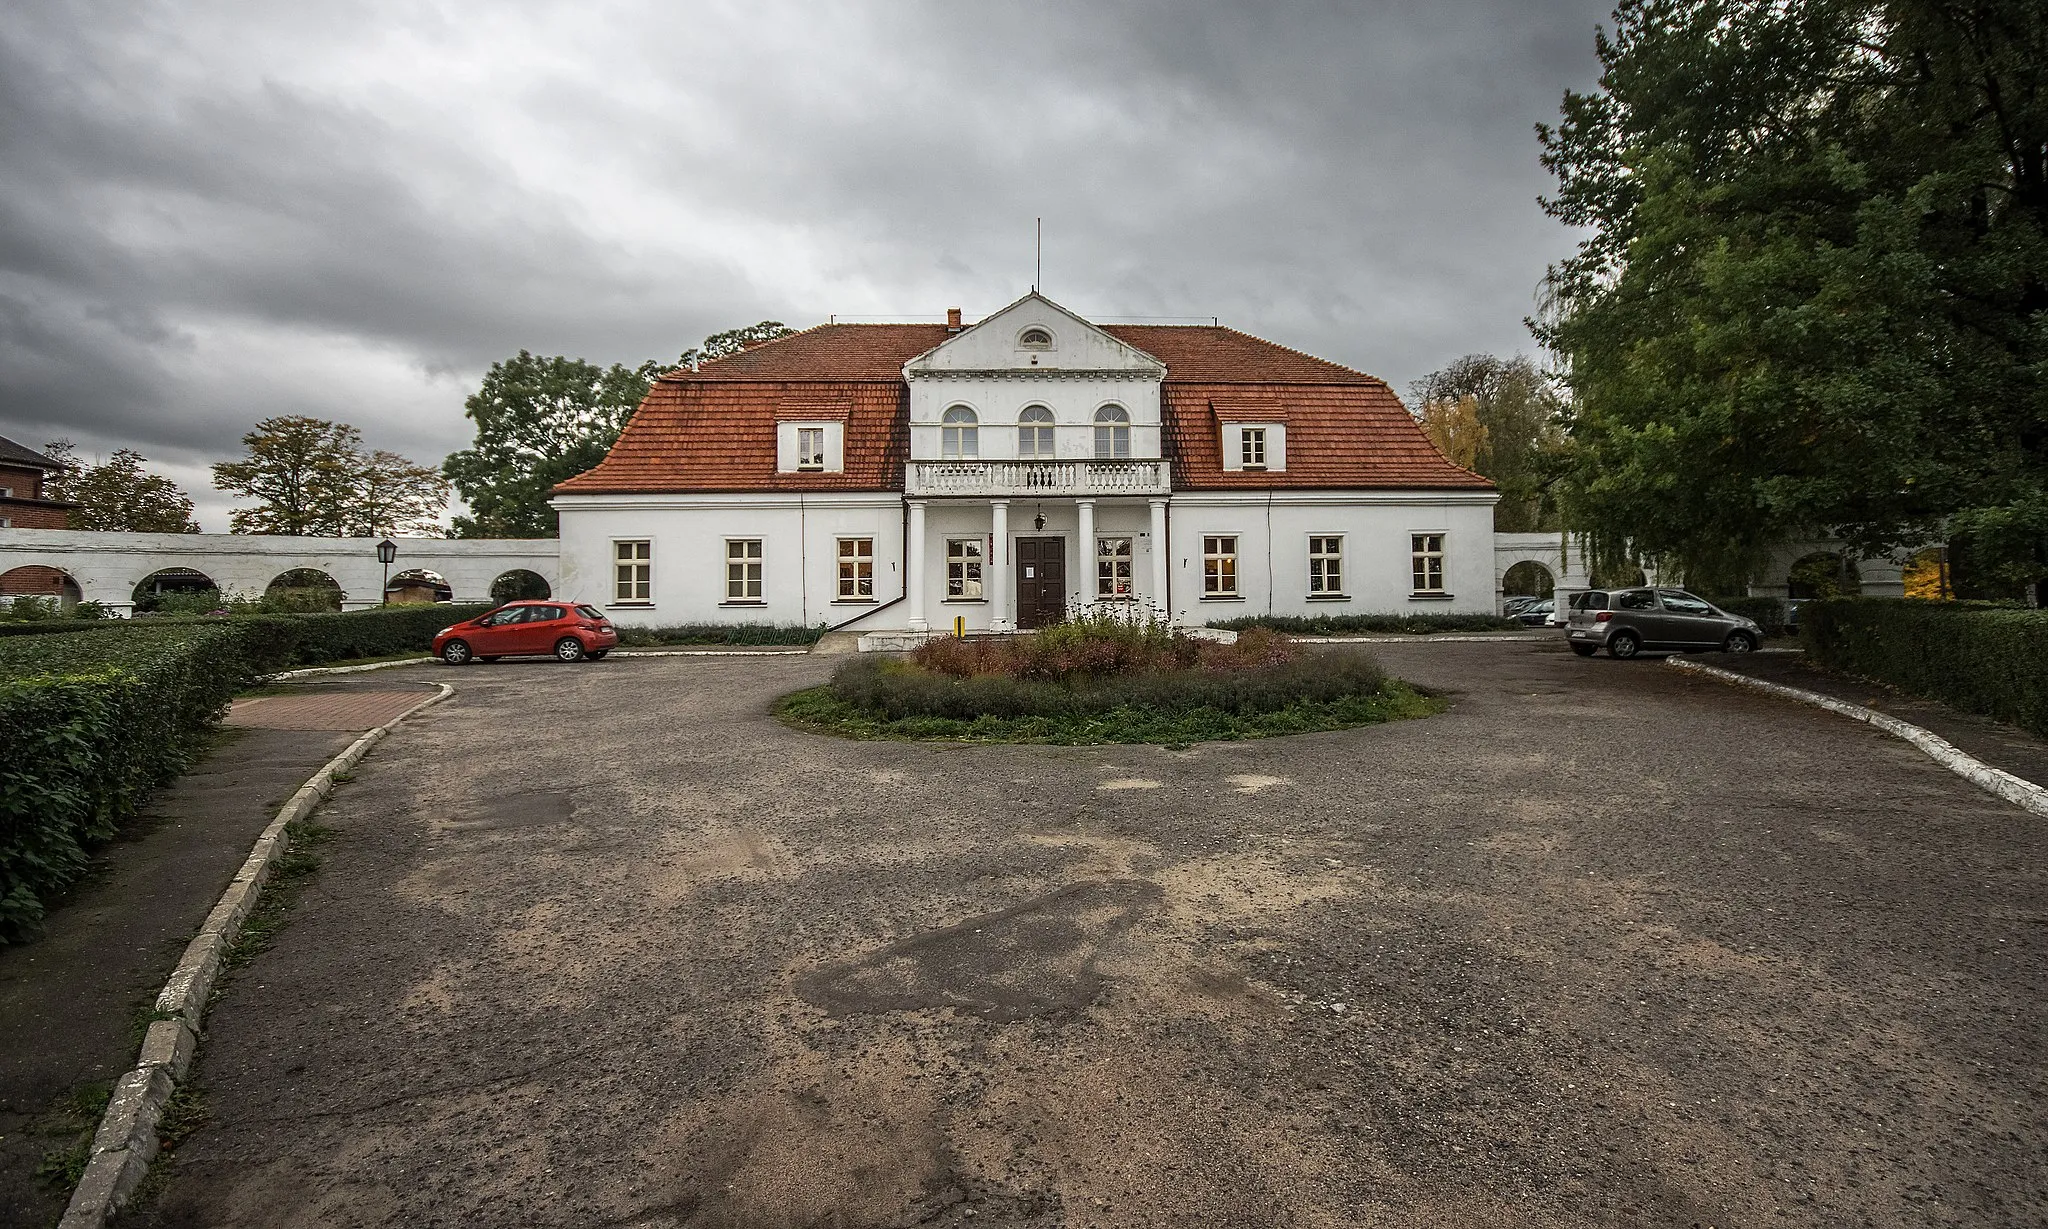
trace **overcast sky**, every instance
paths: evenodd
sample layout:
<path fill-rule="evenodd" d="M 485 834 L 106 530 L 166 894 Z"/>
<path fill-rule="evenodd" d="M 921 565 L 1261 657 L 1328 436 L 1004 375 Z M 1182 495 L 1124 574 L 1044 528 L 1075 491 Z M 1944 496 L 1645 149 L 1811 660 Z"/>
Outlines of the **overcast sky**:
<path fill-rule="evenodd" d="M 226 503 L 206 474 L 258 417 L 295 412 L 356 423 L 369 442 L 432 463 L 470 439 L 461 403 L 491 361 L 527 349 L 606 362 L 669 359 L 710 332 L 771 317 L 802 328 L 833 314 L 936 318 L 953 304 L 978 317 L 1031 285 L 1034 217 L 1044 216 L 1044 291 L 1086 316 L 1221 317 L 1225 323 L 1407 384 L 1464 353 L 1534 351 L 1522 323 L 1543 269 L 1573 241 L 1534 201 L 1548 186 L 1531 128 L 1597 73 L 1591 42 L 1607 0 L 1470 0 L 1312 5 L 1168 3 L 725 4 L 635 3 L 187 3 L 7 4 L 0 23 L 0 433 L 32 447 L 67 436 L 89 456 L 134 446 L 195 496 L 204 528 L 224 531 Z"/>

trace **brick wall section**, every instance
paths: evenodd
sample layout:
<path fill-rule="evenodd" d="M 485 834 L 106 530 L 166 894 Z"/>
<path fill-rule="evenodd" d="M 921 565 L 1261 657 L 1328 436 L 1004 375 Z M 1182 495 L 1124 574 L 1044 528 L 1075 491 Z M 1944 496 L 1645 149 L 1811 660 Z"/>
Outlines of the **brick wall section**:
<path fill-rule="evenodd" d="M 0 574 L 0 597 L 10 597 L 22 595 L 62 595 L 64 591 L 65 574 L 58 569 L 32 565 L 18 567 Z"/>

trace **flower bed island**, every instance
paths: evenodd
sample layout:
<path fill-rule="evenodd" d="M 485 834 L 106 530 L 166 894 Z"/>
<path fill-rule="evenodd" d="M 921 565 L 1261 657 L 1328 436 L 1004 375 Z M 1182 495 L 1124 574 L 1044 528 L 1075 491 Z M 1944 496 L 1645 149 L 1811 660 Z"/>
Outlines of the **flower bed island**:
<path fill-rule="evenodd" d="M 850 737 L 1076 744 L 1107 743 L 1184 743 L 1334 730 L 1433 714 L 1443 701 L 1386 676 L 1375 659 L 1362 651 L 1301 647 L 1266 629 L 1249 629 L 1228 645 L 1162 627 L 1097 618 L 1066 623 L 1031 636 L 1000 639 L 931 641 L 905 658 L 857 657 L 840 668 L 831 683 L 788 695 L 778 702 L 777 715 L 796 728 Z"/>

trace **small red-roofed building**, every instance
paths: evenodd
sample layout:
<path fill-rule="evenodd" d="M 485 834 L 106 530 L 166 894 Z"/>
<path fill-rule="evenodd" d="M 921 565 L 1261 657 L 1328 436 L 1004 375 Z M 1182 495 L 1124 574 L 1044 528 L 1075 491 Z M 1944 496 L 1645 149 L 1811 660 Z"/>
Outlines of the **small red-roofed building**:
<path fill-rule="evenodd" d="M 618 624 L 746 623 L 825 624 L 862 632 L 1038 628 L 1088 608 L 1145 611 L 1191 626 L 1251 615 L 1491 613 L 1495 610 L 1494 484 L 1444 458 L 1383 380 L 1222 326 L 1095 325 L 1034 292 L 975 324 L 827 324 L 660 378 L 602 464 L 557 486 L 563 591 L 598 597 Z"/>

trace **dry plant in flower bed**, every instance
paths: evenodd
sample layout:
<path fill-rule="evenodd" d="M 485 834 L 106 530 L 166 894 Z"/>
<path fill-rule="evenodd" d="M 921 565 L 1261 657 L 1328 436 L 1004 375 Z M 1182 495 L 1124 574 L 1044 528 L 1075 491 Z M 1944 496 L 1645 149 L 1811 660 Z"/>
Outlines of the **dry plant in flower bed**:
<path fill-rule="evenodd" d="M 853 737 L 1068 743 L 1150 742 L 1171 744 L 1339 729 L 1438 712 L 1442 702 L 1385 676 L 1376 660 L 1364 652 L 1301 648 L 1266 630 L 1249 631 L 1231 645 L 1202 640 L 1159 626 L 1097 620 L 1063 625 L 1028 638 L 928 642 L 907 660 L 862 656 L 843 664 L 830 684 L 783 697 L 777 714 L 795 727 Z"/>

